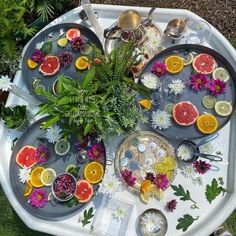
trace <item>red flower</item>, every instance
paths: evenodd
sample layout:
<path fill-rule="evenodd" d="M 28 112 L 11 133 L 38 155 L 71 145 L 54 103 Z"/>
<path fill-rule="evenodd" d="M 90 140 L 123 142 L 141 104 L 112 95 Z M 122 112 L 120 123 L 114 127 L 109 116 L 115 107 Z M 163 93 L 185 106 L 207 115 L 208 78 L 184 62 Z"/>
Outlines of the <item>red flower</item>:
<path fill-rule="evenodd" d="M 195 161 L 193 164 L 194 169 L 195 167 L 195 171 L 201 174 L 204 174 L 210 169 L 211 165 L 211 164 L 204 161 L 198 160 L 200 161 Z"/>
<path fill-rule="evenodd" d="M 168 184 L 168 179 L 167 181 L 166 175 L 158 174 L 157 174 L 155 178 L 155 181 L 154 182 L 156 186 L 158 189 L 162 189 L 162 190 L 166 189 Z"/>
<path fill-rule="evenodd" d="M 128 186 L 132 187 L 134 186 L 137 179 L 136 177 L 132 175 L 132 171 L 131 171 L 127 169 L 123 169 L 125 170 L 121 170 L 121 172 L 120 172 L 123 179 L 127 184 Z"/>
<path fill-rule="evenodd" d="M 166 207 L 167 211 L 173 212 L 174 209 L 175 211 L 177 204 L 177 203 L 176 199 L 174 199 L 168 202 L 167 203 Z"/>
<path fill-rule="evenodd" d="M 89 157 L 89 160 L 93 160 L 100 161 L 102 160 L 105 154 L 105 152 L 104 148 L 102 144 L 95 144 L 89 148 L 87 152 Z"/>

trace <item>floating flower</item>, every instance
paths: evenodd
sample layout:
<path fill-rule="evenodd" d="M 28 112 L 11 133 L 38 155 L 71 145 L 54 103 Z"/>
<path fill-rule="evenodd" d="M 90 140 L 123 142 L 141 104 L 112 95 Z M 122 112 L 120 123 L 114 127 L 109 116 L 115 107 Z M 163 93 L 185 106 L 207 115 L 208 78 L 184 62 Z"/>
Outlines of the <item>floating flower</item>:
<path fill-rule="evenodd" d="M 0 79 L 0 90 L 5 91 L 9 91 L 7 90 L 11 89 L 11 87 L 13 84 L 8 76 L 9 75 L 4 76 L 2 75 Z"/>
<path fill-rule="evenodd" d="M 44 45 L 44 41 L 42 41 L 37 43 L 36 44 L 35 49 L 39 49 L 38 50 L 42 49 L 43 45 Z"/>
<path fill-rule="evenodd" d="M 211 165 L 211 164 L 204 161 L 198 160 L 200 161 L 195 161 L 193 164 L 194 167 L 196 172 L 201 173 L 199 174 L 204 174 L 210 169 Z"/>
<path fill-rule="evenodd" d="M 145 179 L 147 180 L 151 180 L 149 181 L 154 182 L 155 181 L 155 177 L 153 173 L 152 172 L 148 172 L 147 174 L 146 172 L 146 176 Z"/>
<path fill-rule="evenodd" d="M 85 42 L 81 36 L 77 37 L 77 36 L 73 38 L 72 38 L 71 42 L 71 46 L 72 50 L 76 51 L 77 52 L 81 49 Z"/>
<path fill-rule="evenodd" d="M 173 80 L 172 83 L 171 82 L 168 86 L 170 89 L 170 93 L 174 93 L 175 95 L 182 94 L 185 88 L 185 86 L 183 82 L 184 81 L 179 80 L 181 79 L 175 79 L 177 80 Z"/>
<path fill-rule="evenodd" d="M 64 67 L 64 68 L 68 68 L 70 65 L 72 61 L 72 53 L 69 51 L 64 51 L 66 52 L 61 52 L 58 57 L 59 57 L 60 65 Z"/>
<path fill-rule="evenodd" d="M 196 174 L 194 167 L 191 165 L 187 166 L 186 167 L 182 169 L 181 173 L 184 177 L 188 179 L 192 179 Z"/>
<path fill-rule="evenodd" d="M 120 172 L 123 179 L 127 184 L 128 186 L 132 187 L 134 186 L 137 179 L 136 177 L 132 175 L 132 171 L 125 169 L 124 170 L 120 170 L 122 171 Z"/>
<path fill-rule="evenodd" d="M 198 176 L 200 177 L 197 177 L 192 179 L 193 183 L 193 184 L 201 186 L 203 185 L 203 182 L 202 177 Z"/>
<path fill-rule="evenodd" d="M 55 125 L 47 129 L 45 137 L 47 138 L 50 143 L 54 143 L 58 141 L 62 136 L 61 134 L 62 130 L 58 125 Z"/>
<path fill-rule="evenodd" d="M 165 64 L 160 62 L 161 61 L 156 61 L 153 65 L 151 69 L 151 72 L 159 77 L 160 77 L 166 74 L 167 73 L 166 66 Z"/>
<path fill-rule="evenodd" d="M 123 221 L 125 216 L 125 209 L 122 207 L 118 207 L 112 214 L 114 218 L 115 218 L 119 221 Z"/>
<path fill-rule="evenodd" d="M 217 96 L 221 94 L 224 94 L 226 91 L 226 83 L 223 81 L 219 79 L 214 80 L 214 79 L 210 81 L 209 82 L 207 86 L 207 88 L 210 92 L 212 96 Z"/>
<path fill-rule="evenodd" d="M 177 203 L 176 199 L 174 199 L 172 200 L 168 202 L 167 201 L 166 207 L 167 211 L 173 212 L 176 208 L 177 204 Z"/>
<path fill-rule="evenodd" d="M 184 161 L 187 161 L 191 159 L 192 157 L 192 149 L 188 146 L 190 145 L 183 144 L 181 145 L 177 148 L 177 154 L 178 158 Z"/>
<path fill-rule="evenodd" d="M 143 47 L 148 51 L 154 52 L 158 50 L 158 49 L 161 45 L 161 38 L 160 36 L 156 34 L 156 35 L 149 36 L 147 40 L 143 43 Z"/>
<path fill-rule="evenodd" d="M 160 87 L 160 82 L 159 78 L 155 75 L 151 73 L 146 73 L 142 75 L 141 82 L 144 86 L 150 89 L 156 89 Z"/>
<path fill-rule="evenodd" d="M 43 51 L 40 49 L 35 49 L 32 54 L 31 58 L 34 62 L 38 63 L 42 63 L 43 61 L 45 56 Z"/>
<path fill-rule="evenodd" d="M 37 148 L 36 151 L 36 155 L 37 163 L 42 164 L 48 161 L 50 154 L 49 150 L 44 144 L 40 144 Z"/>
<path fill-rule="evenodd" d="M 153 128 L 157 128 L 161 130 L 163 129 L 167 129 L 172 125 L 171 120 L 171 115 L 165 111 L 162 111 L 158 109 L 157 111 L 153 111 L 151 117 L 151 123 L 153 127 Z"/>
<path fill-rule="evenodd" d="M 207 77 L 207 75 L 199 73 L 195 74 L 193 74 L 191 75 L 191 79 L 189 83 L 189 84 L 191 88 L 192 89 L 198 91 L 204 88 L 206 88 L 208 82 Z"/>
<path fill-rule="evenodd" d="M 34 189 L 31 195 L 30 196 L 29 201 L 31 205 L 37 208 L 43 208 L 45 205 L 47 201 L 46 190 L 42 188 L 38 189 Z"/>
<path fill-rule="evenodd" d="M 209 143 L 202 145 L 200 148 L 200 152 L 206 154 L 210 154 L 215 152 L 216 151 L 216 147 L 211 143 Z"/>
<path fill-rule="evenodd" d="M 90 147 L 87 152 L 89 157 L 89 160 L 103 161 L 102 160 L 105 154 L 104 146 L 103 145 L 99 143 L 100 144 L 95 144 Z"/>
<path fill-rule="evenodd" d="M 21 183 L 25 183 L 29 181 L 30 179 L 30 175 L 31 169 L 27 169 L 25 166 L 21 169 L 19 169 L 19 175 L 18 173 L 19 179 L 19 180 Z"/>
<path fill-rule="evenodd" d="M 165 190 L 167 188 L 168 182 L 166 175 L 158 174 L 155 176 L 155 180 L 154 182 L 157 188 L 160 189 Z"/>
<path fill-rule="evenodd" d="M 161 219 L 159 215 L 153 212 L 149 212 L 147 213 L 141 218 L 143 226 L 144 224 L 146 228 L 149 229 L 150 232 L 158 232 L 162 229 L 161 228 L 165 227 L 165 222 Z"/>

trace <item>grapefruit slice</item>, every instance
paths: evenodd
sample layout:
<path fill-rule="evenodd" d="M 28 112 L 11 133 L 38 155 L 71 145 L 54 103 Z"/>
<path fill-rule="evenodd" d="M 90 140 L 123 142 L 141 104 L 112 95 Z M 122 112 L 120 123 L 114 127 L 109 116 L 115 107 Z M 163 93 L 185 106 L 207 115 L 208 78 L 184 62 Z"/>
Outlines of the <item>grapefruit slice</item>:
<path fill-rule="evenodd" d="M 66 34 L 66 38 L 70 41 L 75 37 L 79 37 L 81 35 L 80 30 L 79 30 L 75 28 L 72 28 L 68 30 Z"/>
<path fill-rule="evenodd" d="M 199 113 L 197 109 L 191 102 L 187 101 L 183 101 L 176 104 L 173 109 L 173 117 L 176 122 L 177 123 L 182 126 L 189 126 L 195 123 L 197 120 L 199 116 Z"/>
<path fill-rule="evenodd" d="M 75 196 L 79 201 L 80 203 L 84 203 L 88 202 L 91 198 L 93 194 L 93 189 L 91 184 L 86 180 L 79 180 L 76 185 L 77 186 L 75 194 Z"/>
<path fill-rule="evenodd" d="M 39 70 L 44 76 L 52 76 L 57 73 L 60 68 L 60 64 L 59 59 L 57 56 L 46 56 L 44 59 L 43 63 L 40 65 Z"/>
<path fill-rule="evenodd" d="M 211 55 L 204 53 L 200 53 L 194 58 L 193 63 L 193 67 L 198 73 L 207 74 L 211 74 L 214 70 L 217 64 L 215 60 Z"/>
<path fill-rule="evenodd" d="M 28 169 L 32 167 L 37 163 L 36 154 L 36 148 L 32 146 L 23 146 L 19 151 L 16 156 L 16 160 L 17 164 L 23 168 L 24 166 Z"/>

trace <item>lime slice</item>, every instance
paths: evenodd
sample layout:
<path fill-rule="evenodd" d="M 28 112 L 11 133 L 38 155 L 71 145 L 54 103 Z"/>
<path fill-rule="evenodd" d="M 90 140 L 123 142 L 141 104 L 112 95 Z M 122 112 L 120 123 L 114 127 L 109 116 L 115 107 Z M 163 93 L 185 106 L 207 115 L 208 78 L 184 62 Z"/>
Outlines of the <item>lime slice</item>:
<path fill-rule="evenodd" d="M 213 72 L 212 76 L 214 80 L 219 79 L 225 82 L 229 80 L 230 77 L 228 71 L 222 67 L 217 67 L 219 68 L 216 68 Z"/>
<path fill-rule="evenodd" d="M 41 177 L 41 182 L 42 182 L 44 186 L 51 186 L 56 176 L 56 173 L 54 169 L 50 168 L 46 168 L 46 170 L 45 168 L 41 174 L 40 179 Z"/>
<path fill-rule="evenodd" d="M 175 158 L 171 157 L 166 157 L 163 162 L 165 165 L 168 171 L 169 170 L 174 170 L 176 168 L 177 164 Z"/>
<path fill-rule="evenodd" d="M 193 54 L 189 52 L 190 53 L 186 53 L 182 58 L 182 59 L 184 62 L 184 66 L 186 66 L 192 63 L 192 62 L 194 58 Z"/>
<path fill-rule="evenodd" d="M 67 140 L 63 139 L 61 139 L 57 141 L 54 147 L 55 153 L 61 156 L 65 155 L 69 152 L 70 148 L 70 144 Z"/>
<path fill-rule="evenodd" d="M 214 97 L 210 95 L 207 95 L 202 98 L 202 102 L 203 106 L 207 109 L 210 109 L 214 108 L 216 101 L 215 97 Z"/>
<path fill-rule="evenodd" d="M 77 167 L 73 164 L 71 164 L 67 166 L 65 170 L 65 171 L 69 173 Z"/>
<path fill-rule="evenodd" d="M 65 47 L 68 41 L 68 39 L 66 38 L 60 38 L 57 43 L 59 43 L 57 44 L 61 47 Z"/>
<path fill-rule="evenodd" d="M 153 193 L 156 198 L 160 200 L 163 199 L 163 191 L 161 189 L 157 189 L 155 185 L 154 184 L 151 188 L 151 192 Z"/>
<path fill-rule="evenodd" d="M 218 115 L 223 116 L 229 116 L 232 112 L 233 108 L 231 102 L 225 101 L 219 101 L 215 103 L 215 111 Z"/>
<path fill-rule="evenodd" d="M 166 174 L 166 173 L 168 169 L 166 165 L 162 162 L 160 162 L 156 164 L 154 168 L 155 172 L 159 174 Z"/>
<path fill-rule="evenodd" d="M 172 115 L 173 107 L 174 109 L 174 104 L 172 103 L 167 104 L 164 108 L 164 110 L 168 113 Z"/>
<path fill-rule="evenodd" d="M 91 45 L 87 44 L 84 44 L 82 48 L 81 49 L 81 54 L 88 55 L 89 55 L 92 50 L 92 49 Z"/>

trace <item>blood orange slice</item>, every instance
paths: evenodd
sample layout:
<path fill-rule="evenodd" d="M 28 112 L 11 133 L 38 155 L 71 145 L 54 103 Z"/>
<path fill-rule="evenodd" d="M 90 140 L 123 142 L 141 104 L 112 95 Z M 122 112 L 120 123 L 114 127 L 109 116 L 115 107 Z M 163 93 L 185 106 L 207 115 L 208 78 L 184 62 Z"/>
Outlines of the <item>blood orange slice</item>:
<path fill-rule="evenodd" d="M 189 126 L 195 123 L 197 120 L 199 116 L 199 113 L 197 109 L 191 102 L 187 101 L 183 101 L 176 104 L 173 109 L 173 117 L 177 124 L 184 126 Z"/>
<path fill-rule="evenodd" d="M 39 70 L 44 76 L 51 76 L 57 73 L 60 68 L 60 64 L 59 59 L 57 56 L 46 56 L 44 59 L 43 63 L 40 65 Z"/>
<path fill-rule="evenodd" d="M 217 64 L 214 58 L 210 55 L 205 53 L 201 53 L 194 58 L 193 63 L 193 67 L 198 73 L 207 74 L 211 74 L 214 70 Z"/>
<path fill-rule="evenodd" d="M 81 35 L 80 30 L 79 30 L 75 28 L 72 28 L 68 30 L 66 34 L 66 38 L 71 41 L 74 37 L 79 37 Z"/>
<path fill-rule="evenodd" d="M 37 163 L 36 154 L 36 148 L 32 146 L 23 146 L 19 151 L 16 156 L 16 160 L 17 164 L 23 168 L 24 166 L 28 169 L 35 165 Z"/>
<path fill-rule="evenodd" d="M 91 184 L 86 180 L 79 180 L 76 185 L 77 185 L 76 192 L 75 191 L 75 196 L 79 201 L 80 203 L 84 203 L 88 202 L 91 198 L 93 194 L 93 189 Z"/>

